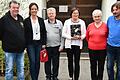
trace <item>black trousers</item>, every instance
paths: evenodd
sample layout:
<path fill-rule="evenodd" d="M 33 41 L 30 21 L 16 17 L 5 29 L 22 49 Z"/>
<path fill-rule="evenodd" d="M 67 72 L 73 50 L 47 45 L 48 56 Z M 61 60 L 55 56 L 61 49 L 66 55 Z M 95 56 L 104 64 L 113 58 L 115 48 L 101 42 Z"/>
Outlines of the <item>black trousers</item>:
<path fill-rule="evenodd" d="M 53 79 L 54 80 L 54 78 L 57 78 L 59 69 L 59 58 L 60 54 L 59 50 L 59 46 L 55 46 L 57 47 L 48 47 L 46 48 L 48 52 L 48 60 L 45 64 L 45 68 L 46 78 L 49 78 L 47 79 L 51 80 L 52 77 Z"/>
<path fill-rule="evenodd" d="M 91 80 L 103 80 L 103 74 L 105 61 L 106 55 L 106 50 L 93 50 L 89 49 L 90 65 L 91 71 Z"/>
<path fill-rule="evenodd" d="M 80 59 L 80 57 L 81 51 L 79 46 L 72 46 L 71 49 L 66 49 L 68 60 L 68 67 L 69 75 L 72 79 L 74 75 L 74 80 L 78 80 L 79 79 L 80 67 L 80 63 L 79 65 Z"/>

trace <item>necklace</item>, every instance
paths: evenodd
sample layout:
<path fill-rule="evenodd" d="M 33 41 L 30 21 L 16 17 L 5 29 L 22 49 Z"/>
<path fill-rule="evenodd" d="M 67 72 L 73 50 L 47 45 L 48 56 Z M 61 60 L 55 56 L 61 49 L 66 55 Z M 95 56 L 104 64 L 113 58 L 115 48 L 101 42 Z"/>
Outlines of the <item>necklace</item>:
<path fill-rule="evenodd" d="M 31 18 L 33 25 L 34 32 L 36 35 L 40 32 L 38 20 L 37 18 Z"/>
<path fill-rule="evenodd" d="M 38 24 L 35 24 L 35 30 L 36 36 L 39 32 L 39 28 Z"/>

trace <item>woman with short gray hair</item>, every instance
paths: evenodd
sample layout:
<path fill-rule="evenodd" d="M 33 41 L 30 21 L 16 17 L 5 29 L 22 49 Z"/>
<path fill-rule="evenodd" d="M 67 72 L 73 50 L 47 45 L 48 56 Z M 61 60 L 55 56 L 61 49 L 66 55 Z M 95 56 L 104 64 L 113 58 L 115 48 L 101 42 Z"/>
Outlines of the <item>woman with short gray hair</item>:
<path fill-rule="evenodd" d="M 91 76 L 91 80 L 103 80 L 103 75 L 105 60 L 106 56 L 106 52 L 107 38 L 108 32 L 107 25 L 101 20 L 102 16 L 102 11 L 98 9 L 95 9 L 92 13 L 92 15 L 94 22 L 90 23 L 87 28 L 86 35 L 86 39 L 88 43 L 89 55 L 90 60 Z"/>

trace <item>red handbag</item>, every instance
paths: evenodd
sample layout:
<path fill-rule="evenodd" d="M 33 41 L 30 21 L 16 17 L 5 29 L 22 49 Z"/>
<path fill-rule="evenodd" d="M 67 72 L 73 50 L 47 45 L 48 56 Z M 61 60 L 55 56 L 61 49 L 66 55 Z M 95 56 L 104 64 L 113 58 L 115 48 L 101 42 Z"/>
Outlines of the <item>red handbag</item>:
<path fill-rule="evenodd" d="M 40 52 L 40 61 L 43 62 L 47 62 L 48 60 L 48 53 L 46 49 L 42 49 Z"/>

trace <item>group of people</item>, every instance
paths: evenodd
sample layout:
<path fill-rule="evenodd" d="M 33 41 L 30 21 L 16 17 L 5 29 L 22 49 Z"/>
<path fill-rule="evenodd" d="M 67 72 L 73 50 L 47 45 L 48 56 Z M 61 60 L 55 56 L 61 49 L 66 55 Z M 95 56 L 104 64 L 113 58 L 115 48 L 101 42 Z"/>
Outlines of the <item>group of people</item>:
<path fill-rule="evenodd" d="M 120 38 L 119 34 L 120 28 L 120 1 L 117 1 L 117 2 L 113 4 L 111 8 L 111 12 L 114 14 L 108 18 L 107 23 L 105 23 L 101 20 L 102 16 L 102 11 L 97 9 L 92 12 L 92 15 L 94 22 L 90 23 L 87 28 L 86 35 L 86 39 L 88 43 L 89 54 L 90 62 L 91 76 L 91 80 L 103 80 L 103 78 L 104 67 L 105 61 L 107 56 L 107 66 L 108 80 L 120 80 Z M 114 69 L 114 65 L 116 65 L 116 72 Z"/>
<path fill-rule="evenodd" d="M 107 23 L 106 25 L 106 23 L 102 21 L 102 11 L 98 9 L 95 9 L 92 13 L 93 22 L 88 25 L 87 30 L 86 27 L 85 22 L 81 19 L 79 18 L 80 14 L 80 12 L 78 8 L 72 8 L 70 14 L 70 18 L 66 20 L 65 19 L 64 26 L 60 20 L 56 19 L 56 9 L 52 7 L 51 7 L 47 9 L 47 13 L 48 19 L 44 20 L 36 15 L 39 9 L 38 5 L 35 3 L 31 3 L 29 6 L 29 15 L 30 16 L 25 19 L 24 20 L 20 14 L 19 16 L 19 10 L 20 4 L 16 1 L 12 0 L 9 4 L 9 11 L 1 18 L 0 19 L 0 39 L 2 42 L 2 47 L 5 53 L 5 80 L 13 80 L 13 70 L 14 62 L 16 63 L 17 73 L 17 80 L 24 80 L 24 50 L 26 49 L 29 58 L 30 66 L 30 71 L 31 79 L 34 80 L 38 80 L 39 71 L 40 67 L 40 50 L 46 48 L 46 49 L 48 53 L 48 60 L 49 61 L 45 62 L 44 69 L 45 67 L 46 80 L 60 80 L 58 79 L 59 67 L 59 62 L 60 52 L 65 48 L 66 54 L 67 52 L 68 64 L 69 80 L 79 80 L 80 68 L 80 58 L 81 52 L 83 45 L 83 40 L 86 36 L 87 43 L 88 41 L 88 46 L 90 62 L 91 76 L 91 80 L 103 80 L 104 65 L 107 56 L 107 65 L 108 79 L 111 80 L 115 80 L 114 64 L 116 63 L 117 72 L 116 75 L 117 80 L 120 80 L 120 38 L 119 34 L 120 30 L 120 2 L 118 1 L 112 5 L 111 10 L 111 12 L 114 14 L 108 18 Z M 71 29 L 71 27 L 77 27 L 79 32 L 78 32 L 74 34 Z"/>

